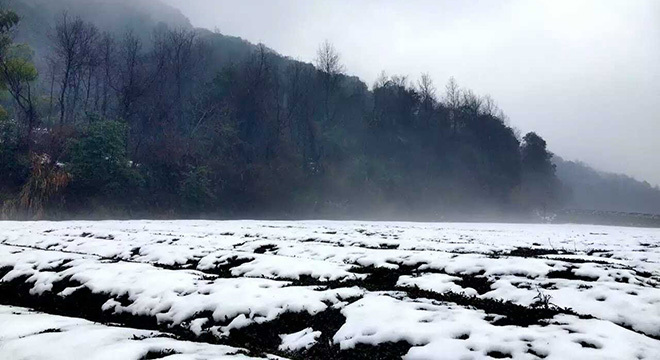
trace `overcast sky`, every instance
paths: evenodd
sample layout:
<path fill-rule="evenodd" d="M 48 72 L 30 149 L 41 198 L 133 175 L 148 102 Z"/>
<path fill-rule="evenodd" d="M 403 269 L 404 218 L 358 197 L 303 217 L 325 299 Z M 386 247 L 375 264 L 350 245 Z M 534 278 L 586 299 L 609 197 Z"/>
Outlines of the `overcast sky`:
<path fill-rule="evenodd" d="M 428 72 L 442 91 L 449 76 L 454 76 L 459 84 L 480 94 L 490 94 L 510 118 L 510 124 L 523 132 L 536 131 L 547 140 L 552 151 L 568 160 L 581 160 L 601 170 L 625 173 L 656 185 L 660 184 L 660 0 L 631 0 L 465 1 L 414 0 L 164 0 L 186 14 L 195 26 L 219 30 L 223 33 L 242 37 L 252 42 L 262 42 L 282 54 L 305 61 L 312 61 L 319 43 L 328 38 L 340 52 L 348 73 L 357 75 L 370 85 L 381 71 L 417 78 L 423 72 Z"/>

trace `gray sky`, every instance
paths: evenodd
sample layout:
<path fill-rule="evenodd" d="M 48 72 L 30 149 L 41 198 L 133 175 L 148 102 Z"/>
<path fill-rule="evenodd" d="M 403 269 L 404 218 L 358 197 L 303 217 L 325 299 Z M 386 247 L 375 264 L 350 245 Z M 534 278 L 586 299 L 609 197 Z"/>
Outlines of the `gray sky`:
<path fill-rule="evenodd" d="M 514 0 L 493 1 L 383 0 L 163 0 L 186 14 L 195 26 L 219 30 L 223 33 L 242 37 L 252 42 L 262 42 L 282 54 L 305 61 L 312 61 L 319 43 L 328 38 L 340 52 L 349 74 L 358 75 L 370 85 L 381 71 L 417 78 L 423 72 L 428 72 L 442 91 L 449 76 L 454 76 L 459 84 L 480 94 L 490 94 L 510 118 L 510 124 L 523 132 L 536 131 L 547 140 L 552 151 L 569 160 L 581 160 L 601 170 L 620 172 L 660 185 L 660 0 L 550 0 L 546 1 Z"/>

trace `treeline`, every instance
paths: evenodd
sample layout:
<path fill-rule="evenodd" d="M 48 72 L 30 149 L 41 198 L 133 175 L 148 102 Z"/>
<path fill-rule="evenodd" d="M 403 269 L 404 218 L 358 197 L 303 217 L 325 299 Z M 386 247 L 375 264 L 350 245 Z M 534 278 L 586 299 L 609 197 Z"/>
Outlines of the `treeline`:
<path fill-rule="evenodd" d="M 425 74 L 416 82 L 401 76 L 381 76 L 371 89 L 355 77 L 346 76 L 339 53 L 327 42 L 321 45 L 314 65 L 285 58 L 262 45 L 250 47 L 249 55 L 226 61 L 220 34 L 159 23 L 148 36 L 130 31 L 108 33 L 76 16 L 60 13 L 48 37 L 48 48 L 35 59 L 29 47 L 12 41 L 19 18 L 7 9 L 0 16 L 0 79 L 6 93 L 0 124 L 0 190 L 4 216 L 19 218 L 70 216 L 200 216 L 341 217 L 410 217 L 424 215 L 428 218 L 465 214 L 546 212 L 559 204 L 565 192 L 557 177 L 544 139 L 532 132 L 520 138 L 491 98 L 479 96 L 458 86 L 452 78 L 441 92 Z"/>

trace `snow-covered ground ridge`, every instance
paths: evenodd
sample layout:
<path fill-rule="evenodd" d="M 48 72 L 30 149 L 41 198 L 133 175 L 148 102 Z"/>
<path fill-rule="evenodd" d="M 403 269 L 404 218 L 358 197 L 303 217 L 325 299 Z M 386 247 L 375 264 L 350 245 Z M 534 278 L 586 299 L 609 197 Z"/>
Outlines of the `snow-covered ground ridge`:
<path fill-rule="evenodd" d="M 0 349 L 0 358 L 51 359 L 104 358 L 119 350 L 125 359 L 166 358 L 243 358 L 247 357 L 332 358 L 478 359 L 483 358 L 546 359 L 660 359 L 660 229 L 573 225 L 407 223 L 403 222 L 259 221 L 101 221 L 97 222 L 0 222 Z M 54 341 L 62 344 L 55 353 L 35 345 Z"/>

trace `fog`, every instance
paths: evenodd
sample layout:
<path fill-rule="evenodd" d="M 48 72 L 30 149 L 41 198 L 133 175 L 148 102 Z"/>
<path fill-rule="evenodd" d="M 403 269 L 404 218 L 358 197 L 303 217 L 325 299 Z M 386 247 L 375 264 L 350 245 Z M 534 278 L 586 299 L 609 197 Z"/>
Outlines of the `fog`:
<path fill-rule="evenodd" d="M 383 71 L 417 78 L 423 72 L 429 73 L 441 90 L 450 76 L 454 76 L 460 84 L 479 93 L 492 95 L 510 118 L 511 125 L 523 132 L 536 131 L 546 138 L 552 151 L 565 158 L 582 160 L 602 170 L 624 173 L 660 185 L 660 143 L 657 139 L 660 129 L 660 2 L 654 1 L 476 1 L 464 2 L 425 0 L 395 1 L 338 0 L 332 1 L 293 0 L 289 1 L 254 0 L 163 0 L 182 10 L 195 26 L 214 29 L 255 42 L 262 42 L 284 55 L 306 61 L 313 60 L 318 44 L 327 39 L 335 44 L 349 73 L 357 75 L 370 84 Z"/>

